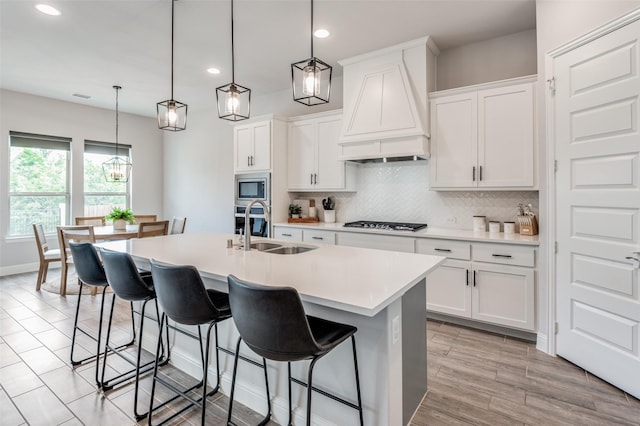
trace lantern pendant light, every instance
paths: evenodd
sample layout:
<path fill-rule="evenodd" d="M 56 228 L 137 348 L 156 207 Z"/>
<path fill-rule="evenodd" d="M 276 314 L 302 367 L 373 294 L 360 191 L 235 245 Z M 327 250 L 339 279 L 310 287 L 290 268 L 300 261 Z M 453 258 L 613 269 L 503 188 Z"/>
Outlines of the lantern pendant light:
<path fill-rule="evenodd" d="M 231 64 L 232 82 L 226 85 L 216 88 L 216 95 L 219 118 L 225 119 L 231 121 L 238 121 L 248 119 L 250 114 L 250 106 L 251 90 L 236 83 L 235 84 L 234 55 L 234 25 L 233 0 L 231 0 L 231 47 L 232 59 Z"/>
<path fill-rule="evenodd" d="M 187 114 L 187 104 L 182 103 L 173 99 L 174 89 L 174 10 L 175 0 L 171 0 L 172 4 L 171 11 L 171 99 L 160 102 L 157 103 L 157 115 L 159 128 L 163 130 L 174 131 L 186 130 Z"/>
<path fill-rule="evenodd" d="M 119 116 L 118 101 L 118 92 L 121 88 L 121 86 L 114 85 L 113 87 L 116 91 L 116 124 L 115 129 L 116 139 L 115 156 L 109 160 L 105 161 L 102 165 L 104 175 L 107 182 L 128 182 L 131 173 L 132 165 L 126 157 L 120 157 L 118 154 L 118 120 Z"/>
<path fill-rule="evenodd" d="M 313 0 L 311 0 L 311 57 L 307 59 L 291 64 L 292 76 L 293 100 L 308 106 L 312 106 L 329 102 L 331 82 L 332 67 L 318 58 L 314 57 L 313 44 L 313 34 L 314 30 L 313 21 Z"/>

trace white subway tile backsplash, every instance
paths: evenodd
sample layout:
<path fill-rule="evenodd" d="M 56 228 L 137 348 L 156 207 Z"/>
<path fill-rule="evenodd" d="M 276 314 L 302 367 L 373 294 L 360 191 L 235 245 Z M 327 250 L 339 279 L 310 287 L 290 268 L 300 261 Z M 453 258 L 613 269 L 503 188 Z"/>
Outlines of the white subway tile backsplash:
<path fill-rule="evenodd" d="M 322 217 L 321 199 L 331 195 L 336 201 L 336 221 L 343 222 L 358 220 L 398 221 L 402 222 L 424 222 L 433 227 L 444 228 L 472 229 L 472 216 L 477 215 L 484 215 L 488 220 L 501 221 L 515 221 L 516 207 L 519 203 L 532 204 L 534 212 L 538 213 L 538 191 L 429 191 L 429 160 L 413 162 L 378 164 L 363 164 L 358 167 L 356 193 L 302 193 L 291 194 L 291 198 L 315 198 L 321 221 Z"/>

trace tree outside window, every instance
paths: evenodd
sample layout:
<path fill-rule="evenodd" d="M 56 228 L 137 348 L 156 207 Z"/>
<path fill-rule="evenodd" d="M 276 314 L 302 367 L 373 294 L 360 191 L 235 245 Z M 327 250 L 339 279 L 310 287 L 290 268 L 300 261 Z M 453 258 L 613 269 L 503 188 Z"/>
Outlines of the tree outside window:
<path fill-rule="evenodd" d="M 102 216 L 108 214 L 113 207 L 126 208 L 130 207 L 130 187 L 129 182 L 107 182 L 104 175 L 102 167 L 102 163 L 112 158 L 115 154 L 115 144 L 93 141 L 85 141 L 84 158 L 84 216 Z M 118 149 L 118 156 L 129 159 L 131 146 L 119 144 Z"/>
<path fill-rule="evenodd" d="M 69 175 L 70 139 L 56 137 L 10 132 L 9 202 L 9 222 L 8 237 L 32 236 L 33 232 L 32 223 L 42 223 L 45 232 L 52 233 L 56 231 L 56 226 L 68 223 L 69 213 Z"/>

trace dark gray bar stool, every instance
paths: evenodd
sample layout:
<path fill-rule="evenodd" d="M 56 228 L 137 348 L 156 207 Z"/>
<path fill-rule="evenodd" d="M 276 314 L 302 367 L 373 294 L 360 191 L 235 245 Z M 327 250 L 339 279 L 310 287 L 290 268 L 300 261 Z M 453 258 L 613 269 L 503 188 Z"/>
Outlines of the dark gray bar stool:
<path fill-rule="evenodd" d="M 103 391 L 107 391 L 120 384 L 135 378 L 134 397 L 134 414 L 137 421 L 147 416 L 148 412 L 140 414 L 138 410 L 139 376 L 155 368 L 155 358 L 141 365 L 143 331 L 144 333 L 145 317 L 157 321 L 159 337 L 163 335 L 163 329 L 152 278 L 151 272 L 140 273 L 129 253 L 117 252 L 100 248 L 101 256 L 107 280 L 113 292 L 112 302 L 108 324 L 101 379 Z M 140 318 L 137 355 L 135 361 L 110 345 L 111 328 L 116 296 L 131 303 L 136 302 L 142 302 L 140 310 L 133 310 Z M 105 381 L 105 374 L 109 354 L 115 354 L 131 364 L 133 368 Z M 166 364 L 169 360 L 169 351 L 168 330 L 167 330 L 166 348 L 167 352 L 165 357 L 165 344 L 160 348 L 161 352 L 158 358 L 160 365 Z M 146 316 L 146 306 L 151 300 L 155 305 L 156 318 Z"/>
<path fill-rule="evenodd" d="M 296 383 L 307 388 L 307 425 L 311 425 L 311 394 L 315 391 L 336 401 L 358 410 L 360 425 L 364 425 L 363 418 L 355 340 L 356 327 L 306 315 L 297 291 L 290 287 L 270 287 L 243 281 L 232 275 L 228 275 L 229 299 L 234 321 L 240 334 L 236 349 L 228 416 L 228 424 L 232 424 L 232 411 L 239 347 L 243 340 L 256 354 L 268 359 L 278 361 L 286 361 L 288 365 L 289 417 L 288 425 L 292 424 L 291 382 Z M 351 336 L 357 394 L 357 405 L 313 386 L 311 381 L 315 362 Z M 310 360 L 307 384 L 291 376 L 291 361 Z"/>
<path fill-rule="evenodd" d="M 73 329 L 71 349 L 71 364 L 75 366 L 87 361 L 96 360 L 95 378 L 97 387 L 101 390 L 102 384 L 99 378 L 99 366 L 98 359 L 103 353 L 101 349 L 102 328 L 104 308 L 105 293 L 108 286 L 108 283 L 103 266 L 96 250 L 92 243 L 86 242 L 81 243 L 69 242 L 68 244 L 79 281 L 79 292 Z M 78 319 L 83 289 L 85 285 L 91 287 L 101 289 L 102 297 L 99 317 L 98 333 L 96 337 L 88 331 L 78 326 Z M 76 340 L 77 332 L 80 332 L 95 341 L 97 345 L 96 353 L 92 355 L 79 360 L 74 359 L 74 349 L 76 345 Z M 135 335 L 135 326 L 133 323 L 133 309 L 132 311 L 132 326 L 134 337 L 131 341 L 119 346 L 118 349 L 131 345 L 134 341 Z"/>
<path fill-rule="evenodd" d="M 151 271 L 156 293 L 160 306 L 163 310 L 161 323 L 167 322 L 167 317 L 178 324 L 196 326 L 198 330 L 198 335 L 189 333 L 181 328 L 173 327 L 176 331 L 193 338 L 199 340 L 202 360 L 203 378 L 199 383 L 187 389 L 179 389 L 169 381 L 158 375 L 159 356 L 163 338 L 159 336 L 157 348 L 156 366 L 154 370 L 148 419 L 150 426 L 154 409 L 161 407 L 180 397 L 186 398 L 189 404 L 162 421 L 161 425 L 173 419 L 191 407 L 196 406 L 201 408 L 201 424 L 205 425 L 206 403 L 207 398 L 219 390 L 220 373 L 219 364 L 219 352 L 217 324 L 231 317 L 231 313 L 227 294 L 210 289 L 205 288 L 199 273 L 194 266 L 175 266 L 163 265 L 151 259 Z M 208 393 L 207 386 L 210 340 L 212 328 L 214 330 L 216 353 L 216 386 Z M 158 382 L 173 392 L 177 395 L 154 408 L 154 399 L 155 387 Z M 202 333 L 199 325 L 208 324 L 204 352 L 202 345 Z M 202 396 L 197 399 L 188 394 L 194 390 L 202 386 Z"/>

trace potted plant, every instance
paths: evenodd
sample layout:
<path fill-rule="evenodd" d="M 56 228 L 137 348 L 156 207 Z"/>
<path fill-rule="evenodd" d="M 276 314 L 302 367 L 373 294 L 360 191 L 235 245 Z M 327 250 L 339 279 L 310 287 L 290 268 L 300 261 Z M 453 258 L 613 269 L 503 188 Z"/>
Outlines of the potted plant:
<path fill-rule="evenodd" d="M 117 207 L 113 207 L 111 212 L 105 216 L 105 220 L 112 221 L 114 229 L 118 230 L 122 230 L 126 229 L 126 223 L 135 223 L 135 219 L 134 214 L 132 210 L 127 208 L 123 209 Z"/>
<path fill-rule="evenodd" d="M 289 214 L 291 218 L 299 218 L 302 211 L 302 207 L 300 205 L 296 204 L 290 204 L 289 207 Z"/>

